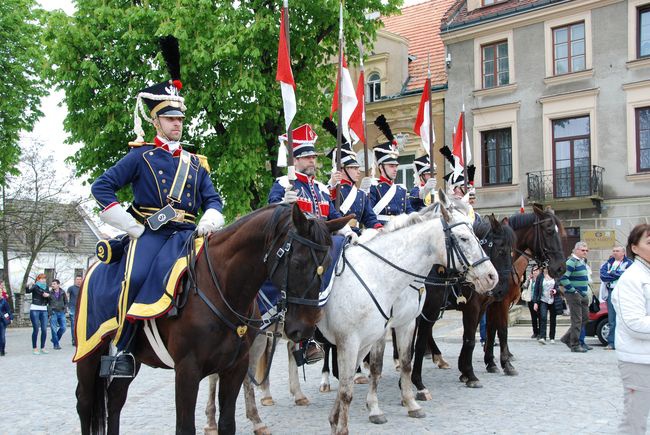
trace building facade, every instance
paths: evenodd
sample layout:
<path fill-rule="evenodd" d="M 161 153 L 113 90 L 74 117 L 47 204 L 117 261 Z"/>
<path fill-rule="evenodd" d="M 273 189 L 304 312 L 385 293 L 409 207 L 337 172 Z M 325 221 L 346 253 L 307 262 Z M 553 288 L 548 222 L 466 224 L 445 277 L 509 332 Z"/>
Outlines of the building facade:
<path fill-rule="evenodd" d="M 476 167 L 476 183 L 479 211 L 507 215 L 517 211 L 523 198 L 528 203 L 552 207 L 566 225 L 568 247 L 581 238 L 592 244 L 590 256 L 594 267 L 607 258 L 613 244 L 625 244 L 630 230 L 636 224 L 647 221 L 650 214 L 650 8 L 650 0 L 457 0 L 447 11 L 441 22 L 441 36 L 448 54 L 448 90 L 445 105 L 445 113 L 458 113 L 465 107 L 466 124 Z M 446 140 L 450 141 L 455 120 L 447 116 L 445 127 Z"/>

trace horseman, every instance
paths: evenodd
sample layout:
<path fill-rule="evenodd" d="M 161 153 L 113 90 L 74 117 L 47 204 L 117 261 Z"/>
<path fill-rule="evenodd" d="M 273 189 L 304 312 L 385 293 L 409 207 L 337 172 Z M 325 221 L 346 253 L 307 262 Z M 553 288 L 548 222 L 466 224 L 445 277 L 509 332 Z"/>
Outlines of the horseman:
<path fill-rule="evenodd" d="M 300 209 L 310 218 L 330 220 L 342 217 L 341 213 L 337 211 L 329 195 L 329 187 L 315 179 L 317 158 L 318 154 L 315 148 L 315 144 L 318 137 L 309 124 L 305 124 L 292 131 L 293 141 L 293 153 L 296 178 L 291 186 L 288 176 L 283 176 L 276 179 L 269 193 L 268 200 L 269 204 L 282 202 L 288 204 L 297 203 Z M 297 344 L 295 351 L 303 351 L 305 359 L 309 362 L 315 362 L 323 358 L 323 351 L 313 339 Z M 357 236 L 348 224 L 343 229 L 339 230 L 339 234 L 348 237 L 352 240 L 356 240 Z M 288 141 L 285 134 L 279 137 L 281 142 Z"/>
<path fill-rule="evenodd" d="M 467 203 L 469 212 L 468 216 L 473 224 L 476 219 L 481 219 L 480 215 L 474 211 L 473 205 L 476 199 L 474 185 L 475 165 L 467 165 L 467 184 L 465 184 L 465 178 L 464 169 L 459 163 L 457 159 L 453 156 L 451 151 L 447 146 L 443 146 L 440 150 L 441 154 L 451 163 L 452 171 L 443 177 L 446 182 L 447 190 L 451 196 L 459 200 L 463 200 Z"/>
<path fill-rule="evenodd" d="M 394 183 L 398 169 L 398 160 L 397 143 L 385 118 L 384 115 L 380 115 L 374 122 L 389 141 L 380 144 L 373 148 L 376 164 L 378 168 L 380 176 L 378 184 L 371 187 L 369 196 L 372 207 L 380 222 L 387 223 L 392 217 L 405 213 L 409 213 L 413 212 L 406 189 L 401 186 Z"/>
<path fill-rule="evenodd" d="M 134 118 L 137 140 L 129 143 L 130 151 L 91 185 L 92 194 L 102 209 L 99 216 L 102 221 L 128 234 L 128 251 L 120 261 L 109 264 L 100 264 L 92 274 L 105 286 L 117 283 L 121 286 L 117 316 L 117 331 L 114 341 L 118 350 L 110 375 L 127 376 L 134 373 L 132 355 L 128 352 L 135 332 L 136 320 L 156 318 L 166 313 L 173 306 L 165 278 L 177 259 L 185 254 L 186 242 L 195 230 L 201 237 L 223 227 L 222 201 L 211 180 L 207 160 L 204 156 L 187 152 L 180 143 L 186 111 L 184 100 L 179 94 L 181 87 L 178 41 L 171 36 L 161 39 L 161 48 L 172 79 L 144 89 L 137 94 Z M 116 194 L 122 188 L 130 185 L 133 192 L 133 202 L 127 211 L 119 202 Z M 139 113 L 155 127 L 156 134 L 152 142 L 144 142 Z M 197 226 L 195 222 L 200 209 L 204 212 Z M 99 258 L 110 263 L 110 258 Z M 106 250 L 100 249 L 100 253 L 106 254 Z"/>
<path fill-rule="evenodd" d="M 434 165 L 434 170 L 432 175 L 430 160 L 428 154 L 424 154 L 413 161 L 414 173 L 417 174 L 419 181 L 410 192 L 410 203 L 414 211 L 418 211 L 427 206 L 431 205 L 435 200 L 436 179 L 435 178 L 435 162 Z"/>
<path fill-rule="evenodd" d="M 340 201 L 340 213 L 346 216 L 350 214 L 355 214 L 356 218 L 351 221 L 350 226 L 359 235 L 361 231 L 360 224 L 365 228 L 373 228 L 377 229 L 383 226 L 378 220 L 376 215 L 372 209 L 366 192 L 369 188 L 372 180 L 368 177 L 364 177 L 361 181 L 360 189 L 357 189 L 355 184 L 359 179 L 360 172 L 359 170 L 360 166 L 356 159 L 356 154 L 347 140 L 343 137 L 345 141 L 341 147 L 341 158 L 342 172 L 334 172 L 329 184 L 330 188 L 330 196 L 335 198 L 336 192 L 336 185 L 340 183 L 339 193 Z M 322 126 L 337 138 L 337 128 L 330 118 L 325 118 Z M 326 155 L 335 163 L 337 147 L 335 147 Z"/>

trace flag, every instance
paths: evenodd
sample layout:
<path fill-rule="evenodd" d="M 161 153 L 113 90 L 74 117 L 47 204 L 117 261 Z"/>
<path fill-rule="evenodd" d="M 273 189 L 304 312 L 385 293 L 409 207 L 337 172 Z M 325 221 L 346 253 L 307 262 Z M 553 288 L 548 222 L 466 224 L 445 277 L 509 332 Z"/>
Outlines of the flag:
<path fill-rule="evenodd" d="M 521 198 L 520 213 L 523 214 L 525 213 L 524 200 L 523 196 L 522 194 Z"/>
<path fill-rule="evenodd" d="M 453 146 L 452 153 L 458 160 L 458 165 L 463 166 L 463 115 L 461 112 L 455 131 L 453 139 Z"/>
<path fill-rule="evenodd" d="M 428 154 L 430 150 L 429 130 L 430 118 L 430 92 L 431 86 L 430 78 L 427 78 L 422 95 L 414 127 L 414 132 L 420 136 L 422 145 L 422 146 Z M 432 128 L 433 137 L 432 139 L 435 143 L 435 134 Z"/>
<path fill-rule="evenodd" d="M 296 113 L 297 109 L 295 94 L 295 83 L 291 68 L 291 64 L 286 37 L 285 18 L 285 9 L 282 9 L 281 14 L 280 35 L 278 49 L 278 63 L 276 77 L 276 81 L 280 81 L 283 102 L 285 122 L 285 128 L 288 132 L 291 123 Z"/>
<path fill-rule="evenodd" d="M 338 108 L 339 81 L 341 83 L 342 105 L 342 133 L 348 141 L 352 142 L 349 133 L 349 122 L 351 117 L 357 106 L 357 98 L 345 58 L 343 56 L 342 65 L 342 74 L 339 72 L 334 93 L 330 117 L 331 119 Z"/>
<path fill-rule="evenodd" d="M 350 118 L 349 123 L 351 134 L 357 136 L 355 137 L 363 143 L 367 143 L 364 135 L 365 115 L 365 84 L 364 71 L 361 69 L 356 90 L 357 105 Z"/>

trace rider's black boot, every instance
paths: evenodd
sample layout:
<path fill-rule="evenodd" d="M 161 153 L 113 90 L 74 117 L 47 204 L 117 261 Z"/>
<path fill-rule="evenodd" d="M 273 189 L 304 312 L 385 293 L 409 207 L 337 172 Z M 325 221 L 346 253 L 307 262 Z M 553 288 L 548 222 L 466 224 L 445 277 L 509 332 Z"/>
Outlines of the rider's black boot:
<path fill-rule="evenodd" d="M 118 378 L 131 378 L 135 377 L 135 357 L 130 353 L 125 351 L 113 356 L 107 355 L 101 357 L 100 372 L 100 377 L 109 378 L 109 377 Z"/>

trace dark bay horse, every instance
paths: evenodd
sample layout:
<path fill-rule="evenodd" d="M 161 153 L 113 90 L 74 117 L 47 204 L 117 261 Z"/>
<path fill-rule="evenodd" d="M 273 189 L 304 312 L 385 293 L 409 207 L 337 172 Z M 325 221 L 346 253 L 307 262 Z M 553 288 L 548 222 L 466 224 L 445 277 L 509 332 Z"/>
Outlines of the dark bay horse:
<path fill-rule="evenodd" d="M 267 276 L 286 293 L 285 333 L 295 341 L 311 337 L 321 314 L 317 304 L 322 271 L 327 269 L 330 259 L 328 249 L 332 242 L 330 233 L 342 228 L 350 217 L 329 221 L 307 219 L 297 206 L 271 205 L 253 212 L 218 232 L 212 234 L 201 255 L 197 259 L 193 273 L 194 283 L 188 287 L 187 302 L 176 317 L 162 317 L 156 320 L 160 335 L 173 361 L 175 373 L 176 434 L 195 434 L 195 409 L 199 383 L 207 375 L 216 373 L 220 375 L 219 401 L 220 413 L 218 428 L 220 434 L 236 433 L 235 412 L 236 402 L 248 365 L 248 350 L 256 334 L 253 310 L 256 294 Z M 110 337 L 105 337 L 96 351 L 77 363 L 77 408 L 83 434 L 100 433 L 119 434 L 120 412 L 126 400 L 129 385 L 133 379 L 113 378 L 109 383 L 99 376 L 100 357 L 108 353 Z M 167 368 L 152 349 L 139 327 L 135 339 L 136 374 L 143 363 L 152 367 Z"/>

